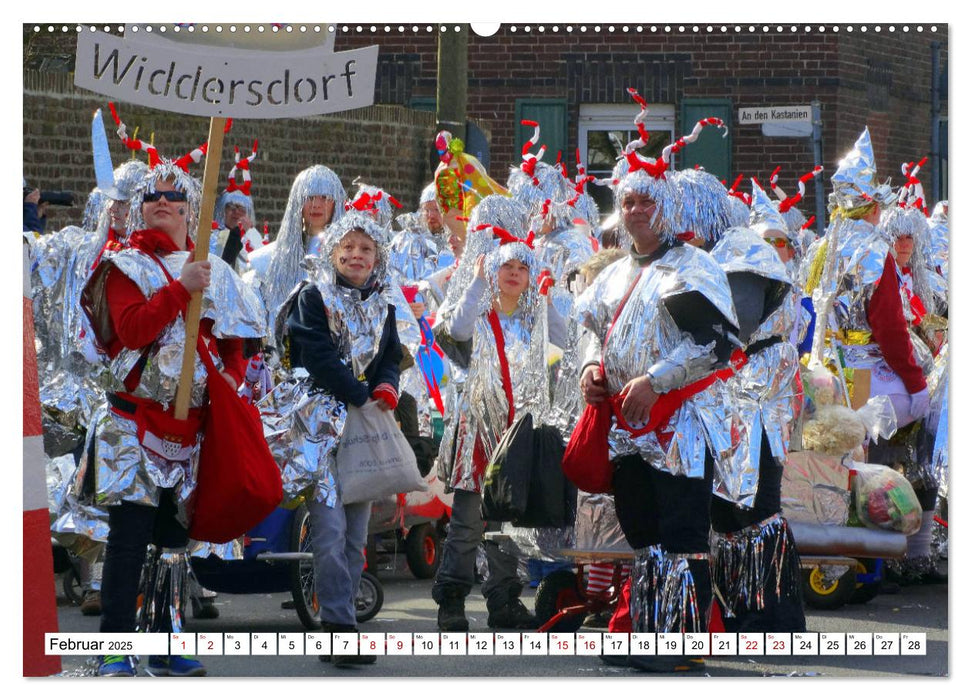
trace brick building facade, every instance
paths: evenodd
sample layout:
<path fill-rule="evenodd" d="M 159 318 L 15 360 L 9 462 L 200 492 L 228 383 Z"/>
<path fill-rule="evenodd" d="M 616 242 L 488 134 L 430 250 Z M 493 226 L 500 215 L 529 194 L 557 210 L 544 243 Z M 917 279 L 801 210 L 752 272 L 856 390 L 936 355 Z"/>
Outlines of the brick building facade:
<path fill-rule="evenodd" d="M 722 177 L 757 176 L 765 185 L 772 170 L 781 164 L 780 184 L 791 194 L 797 178 L 815 164 L 809 137 L 765 137 L 760 126 L 736 123 L 739 107 L 806 105 L 817 99 L 821 104 L 823 163 L 829 174 L 864 126 L 870 127 L 882 176 L 901 183 L 900 164 L 930 154 L 932 129 L 932 43 L 939 45 L 940 68 L 947 74 L 948 26 L 943 24 L 902 25 L 815 27 L 682 27 L 563 25 L 503 26 L 492 37 L 468 37 L 468 117 L 490 133 L 490 173 L 504 181 L 508 167 L 518 163 L 525 132 L 521 118 L 540 120 L 550 161 L 562 150 L 572 173 L 577 147 L 591 164 L 609 162 L 637 110 L 625 91 L 634 86 L 647 99 L 659 121 L 648 127 L 658 135 L 658 147 L 689 130 L 697 118 L 710 114 L 724 118 L 730 127 L 728 139 L 705 134 L 705 146 L 685 153 L 681 167 L 700 164 Z M 237 124 L 227 143 L 244 147 L 258 135 L 263 155 L 253 168 L 258 216 L 278 222 L 290 181 L 299 169 L 316 161 L 331 165 L 348 181 L 356 175 L 390 190 L 411 208 L 431 172 L 427 156 L 434 129 L 434 102 L 436 89 L 438 29 L 365 27 L 340 30 L 334 47 L 337 51 L 376 44 L 380 47 L 375 108 L 305 120 Z M 87 143 L 87 115 L 107 100 L 73 88 L 67 73 L 53 73 L 71 69 L 71 37 L 32 37 L 25 26 L 25 100 L 25 175 L 49 187 L 86 191 L 90 186 L 90 156 L 76 144 Z M 205 136 L 205 121 L 122 104 L 125 121 L 154 131 L 165 152 L 186 152 Z M 64 136 L 56 167 L 50 165 L 52 144 Z M 930 164 L 922 174 L 929 199 L 932 191 Z M 802 210 L 815 212 L 812 187 Z M 941 112 L 946 130 L 946 78 Z M 946 173 L 946 149 L 941 152 L 942 172 Z"/>

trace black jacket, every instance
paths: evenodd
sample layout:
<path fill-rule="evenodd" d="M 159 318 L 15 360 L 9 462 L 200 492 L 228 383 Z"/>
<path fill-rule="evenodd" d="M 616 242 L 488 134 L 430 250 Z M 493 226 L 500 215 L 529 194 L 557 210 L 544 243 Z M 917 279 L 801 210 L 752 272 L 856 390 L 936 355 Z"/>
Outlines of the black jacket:
<path fill-rule="evenodd" d="M 401 362 L 403 354 L 396 327 L 395 307 L 389 305 L 388 314 L 381 335 L 378 353 L 365 370 L 365 382 L 360 381 L 342 360 L 336 344 L 328 325 L 326 309 L 319 290 L 314 284 L 307 284 L 300 292 L 296 303 L 292 308 L 287 323 L 290 340 L 290 359 L 293 367 L 304 367 L 311 376 L 316 386 L 332 394 L 341 401 L 361 407 L 370 397 L 373 390 L 383 382 L 398 388 Z"/>

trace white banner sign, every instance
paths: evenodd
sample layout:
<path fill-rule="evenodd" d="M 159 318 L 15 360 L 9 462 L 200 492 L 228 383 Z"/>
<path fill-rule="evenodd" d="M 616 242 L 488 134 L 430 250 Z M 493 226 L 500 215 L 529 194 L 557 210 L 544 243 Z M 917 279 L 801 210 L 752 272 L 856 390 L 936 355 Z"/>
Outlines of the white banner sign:
<path fill-rule="evenodd" d="M 756 124 L 768 122 L 810 122 L 812 117 L 812 107 L 808 106 L 776 106 L 739 108 L 738 124 Z"/>
<path fill-rule="evenodd" d="M 317 49 L 298 51 L 242 51 L 237 48 L 207 47 L 119 37 L 98 32 L 82 32 L 78 37 L 75 76 L 75 85 L 119 100 L 163 110 L 199 116 L 268 119 L 307 116 L 355 109 L 373 104 L 378 45 L 334 54 Z"/>

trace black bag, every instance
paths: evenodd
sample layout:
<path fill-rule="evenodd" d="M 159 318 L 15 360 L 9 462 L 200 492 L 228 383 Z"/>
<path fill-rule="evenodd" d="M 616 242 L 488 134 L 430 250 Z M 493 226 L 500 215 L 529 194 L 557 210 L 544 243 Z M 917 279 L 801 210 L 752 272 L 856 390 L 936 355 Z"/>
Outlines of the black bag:
<path fill-rule="evenodd" d="M 492 522 L 501 522 L 517 520 L 525 515 L 529 493 L 535 445 L 532 414 L 526 413 L 516 419 L 512 425 L 506 430 L 489 459 L 483 480 L 481 515 L 484 520 Z"/>
<path fill-rule="evenodd" d="M 564 475 L 561 464 L 565 449 L 563 439 L 558 429 L 548 425 L 541 425 L 533 429 L 533 455 L 530 461 L 531 466 L 529 487 L 526 510 L 522 516 L 513 520 L 513 525 L 519 527 L 571 527 L 575 521 L 577 489 Z"/>
<path fill-rule="evenodd" d="M 461 341 L 455 340 L 446 330 L 444 324 L 433 328 L 433 333 L 435 341 L 443 351 L 449 360 L 464 370 L 468 370 L 471 361 L 472 347 L 472 340 Z"/>

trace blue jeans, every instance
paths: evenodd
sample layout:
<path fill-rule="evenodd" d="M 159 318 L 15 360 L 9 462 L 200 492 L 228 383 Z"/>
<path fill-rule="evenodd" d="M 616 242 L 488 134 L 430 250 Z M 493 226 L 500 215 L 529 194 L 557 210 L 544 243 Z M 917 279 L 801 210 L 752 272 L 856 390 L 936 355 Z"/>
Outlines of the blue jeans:
<path fill-rule="evenodd" d="M 365 561 L 364 551 L 371 508 L 371 502 L 344 505 L 339 500 L 333 508 L 316 501 L 308 503 L 311 522 L 316 591 L 320 608 L 321 623 L 356 626 L 355 601 Z"/>

